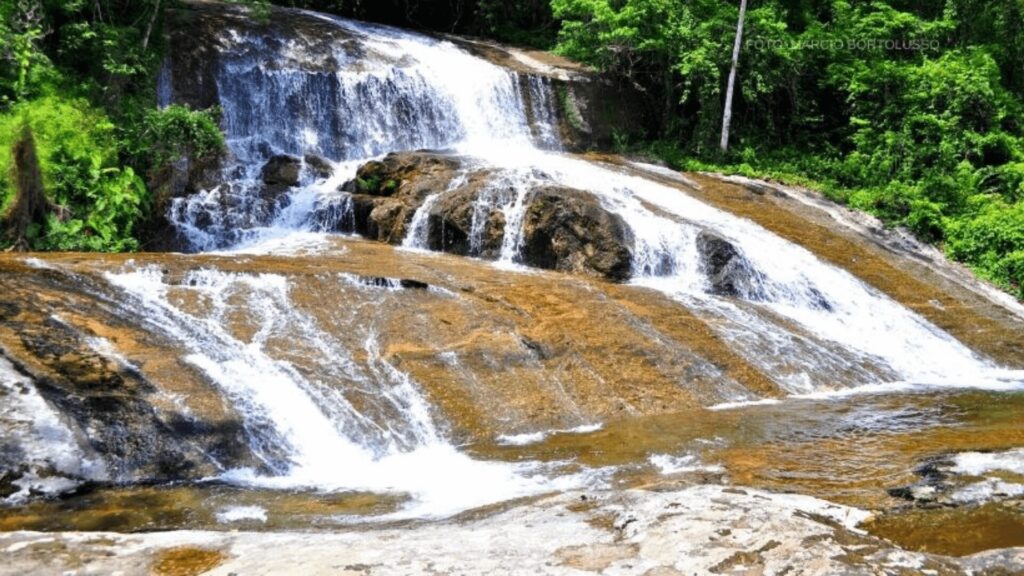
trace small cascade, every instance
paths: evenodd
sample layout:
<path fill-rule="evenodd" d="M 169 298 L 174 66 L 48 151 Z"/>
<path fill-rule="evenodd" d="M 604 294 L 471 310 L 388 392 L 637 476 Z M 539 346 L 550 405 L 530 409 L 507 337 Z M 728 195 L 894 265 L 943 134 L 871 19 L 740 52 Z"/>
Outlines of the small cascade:
<path fill-rule="evenodd" d="M 785 340 L 804 340 L 808 337 L 821 343 L 810 357 L 828 361 L 810 361 L 805 377 L 815 382 L 823 372 L 839 376 L 831 385 L 852 386 L 877 382 L 877 370 L 863 371 L 863 366 L 881 366 L 881 374 L 916 383 L 957 383 L 966 385 L 993 373 L 994 366 L 931 324 L 839 268 L 823 262 L 803 248 L 770 233 L 754 223 L 709 206 L 668 186 L 587 161 L 538 152 L 488 157 L 489 163 L 525 174 L 541 171 L 555 182 L 585 190 L 597 196 L 606 208 L 622 216 L 635 236 L 633 281 L 665 292 L 705 313 L 714 326 L 724 317 L 732 328 L 723 329 L 732 339 L 745 333 L 749 342 L 763 339 L 772 332 L 787 334 Z M 755 273 L 752 291 L 738 304 L 731 304 L 709 293 L 708 281 L 696 242 L 700 230 L 711 230 L 737 248 Z M 739 351 L 766 356 L 778 354 L 777 338 L 768 338 L 767 346 L 737 346 Z M 791 330 L 771 317 L 784 319 L 803 328 L 805 335 L 793 335 Z M 794 392 L 800 391 L 807 385 L 785 386 Z M 778 327 L 766 332 L 765 321 Z M 792 381 L 792 377 L 779 377 L 780 382 Z M 752 323 L 757 316 L 766 319 Z"/>
<path fill-rule="evenodd" d="M 458 145 L 482 149 L 499 142 L 558 149 L 556 100 L 549 80 L 529 78 L 525 95 L 518 74 L 474 57 L 453 44 L 393 29 L 307 13 L 307 17 L 325 20 L 347 39 L 320 51 L 305 52 L 290 40 L 227 30 L 216 80 L 223 113 L 222 121 L 231 158 L 224 170 L 225 185 L 192 196 L 175 199 L 168 216 L 193 249 L 202 251 L 236 245 L 267 233 L 266 229 L 311 226 L 310 222 L 283 221 L 279 216 L 298 192 L 269 195 L 260 178 L 260 169 L 271 156 L 285 154 L 301 157 L 310 154 L 345 164 L 362 162 L 395 150 L 442 149 Z M 299 186 L 304 189 L 314 183 L 306 179 Z M 315 228 L 327 229 L 322 223 L 312 223 Z"/>
<path fill-rule="evenodd" d="M 529 102 L 529 114 L 534 143 L 537 147 L 548 150 L 557 151 L 562 150 L 562 142 L 557 130 L 559 122 L 558 100 L 551 79 L 539 76 L 530 75 L 525 77 L 526 88 Z"/>
<path fill-rule="evenodd" d="M 424 202 L 417 210 L 412 220 L 410 221 L 408 234 L 403 240 L 402 246 L 406 248 L 425 250 L 429 249 L 428 242 L 428 225 L 430 212 L 441 197 L 443 193 L 433 193 L 426 198 Z"/>
<path fill-rule="evenodd" d="M 20 503 L 40 494 L 53 495 L 72 489 L 84 480 L 103 481 L 109 478 L 106 466 L 98 455 L 88 453 L 85 444 L 46 401 L 31 380 L 18 372 L 6 358 L 0 356 L 0 431 L 4 432 L 0 440 L 0 477 L 16 490 L 0 497 L 0 504 Z"/>
<path fill-rule="evenodd" d="M 370 334 L 365 344 L 368 355 L 376 360 L 366 368 L 360 367 L 346 347 L 318 327 L 314 319 L 296 309 L 291 300 L 289 284 L 283 276 L 263 274 L 251 275 L 205 270 L 191 272 L 179 282 L 167 283 L 159 270 L 149 268 L 107 276 L 110 282 L 132 294 L 151 315 L 149 320 L 190 350 L 189 361 L 202 369 L 231 396 L 237 405 L 244 405 L 251 437 L 255 439 L 254 451 L 273 470 L 280 472 L 318 459 L 305 451 L 322 448 L 340 454 L 367 449 L 379 454 L 424 443 L 438 437 L 426 413 L 407 408 L 420 405 L 421 399 L 406 397 L 415 393 L 406 379 L 385 368 Z M 383 391 L 372 408 L 358 410 L 339 392 L 340 384 L 371 386 Z M 283 354 L 316 363 L 321 379 L 309 381 Z M 176 303 L 192 301 L 204 303 L 196 311 Z M 232 318 L 244 313 L 244 325 L 231 326 Z M 252 334 L 248 341 L 238 338 L 235 331 Z M 285 333 L 296 341 L 290 345 L 280 340 Z"/>
<path fill-rule="evenodd" d="M 429 221 L 430 213 L 443 195 L 459 188 L 465 184 L 467 173 L 463 170 L 456 174 L 444 192 L 430 194 L 416 211 L 408 227 L 408 232 L 402 243 L 403 248 L 425 250 L 429 249 Z"/>
<path fill-rule="evenodd" d="M 251 449 L 266 466 L 266 470 L 238 469 L 223 473 L 223 481 L 262 487 L 385 491 L 409 494 L 415 501 L 399 515 L 427 516 L 446 515 L 469 507 L 552 489 L 553 485 L 535 464 L 518 466 L 474 461 L 447 444 L 431 408 L 413 380 L 383 357 L 376 332 L 372 325 L 345 339 L 321 326 L 318 320 L 302 310 L 285 277 L 269 274 L 236 274 L 207 269 L 187 273 L 183 278 L 172 282 L 158 268 L 149 267 L 106 274 L 108 282 L 123 289 L 131 299 L 124 305 L 134 311 L 145 310 L 147 322 L 188 350 L 187 360 L 202 370 L 224 393 L 244 418 Z M 399 285 L 368 283 L 359 278 L 343 274 L 324 280 L 357 290 L 396 290 Z M 581 478 L 563 478 L 559 482 L 580 483 Z"/>
<path fill-rule="evenodd" d="M 522 228 L 527 205 L 526 201 L 530 188 L 520 181 L 513 188 L 515 193 L 501 209 L 505 222 L 505 232 L 502 239 L 499 261 L 506 263 L 517 262 L 521 253 L 522 239 Z"/>

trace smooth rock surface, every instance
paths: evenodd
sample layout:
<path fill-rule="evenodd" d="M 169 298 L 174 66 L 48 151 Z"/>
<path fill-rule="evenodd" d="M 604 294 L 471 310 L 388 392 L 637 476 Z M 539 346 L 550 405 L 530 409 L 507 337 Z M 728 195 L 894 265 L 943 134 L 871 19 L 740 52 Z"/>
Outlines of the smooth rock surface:
<path fill-rule="evenodd" d="M 629 490 L 620 492 L 570 493 L 547 498 L 491 516 L 397 527 L 318 534 L 298 533 L 174 532 L 137 535 L 17 532 L 0 535 L 0 547 L 6 558 L 0 574 L 54 573 L 75 574 L 147 574 L 157 565 L 166 571 L 174 562 L 200 564 L 202 573 L 219 576 L 232 574 L 261 575 L 302 573 L 306 575 L 511 574 L 577 575 L 756 574 L 826 575 L 839 574 L 929 574 L 1014 573 L 1024 568 L 1024 549 L 1009 549 L 961 559 L 907 552 L 858 531 L 854 525 L 868 513 L 807 497 L 708 485 L 668 491 Z"/>

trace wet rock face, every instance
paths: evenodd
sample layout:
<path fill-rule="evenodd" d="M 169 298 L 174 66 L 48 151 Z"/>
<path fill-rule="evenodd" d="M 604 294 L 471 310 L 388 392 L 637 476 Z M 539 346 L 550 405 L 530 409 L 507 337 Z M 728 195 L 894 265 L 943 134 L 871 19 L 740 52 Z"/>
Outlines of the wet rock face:
<path fill-rule="evenodd" d="M 494 259 L 499 258 L 506 229 L 505 215 L 501 210 L 484 202 L 478 202 L 494 175 L 487 171 L 480 171 L 467 178 L 466 183 L 442 196 L 428 214 L 427 233 L 427 247 L 432 250 L 464 255 Z M 476 234 L 474 237 L 474 221 L 478 222 Z"/>
<path fill-rule="evenodd" d="M 266 42 L 268 51 L 275 51 L 287 42 L 293 50 L 283 53 L 310 56 L 284 58 L 276 64 L 281 68 L 306 70 L 312 73 L 336 71 L 340 66 L 337 55 L 339 50 L 350 58 L 386 58 L 379 54 L 368 54 L 364 47 L 345 30 L 326 21 L 298 11 L 273 8 L 271 17 L 266 20 L 251 17 L 244 9 L 224 3 L 187 0 L 182 6 L 168 10 L 168 63 L 173 80 L 171 97 L 173 101 L 201 109 L 221 104 L 217 81 L 218 68 L 235 47 L 235 39 L 240 36 L 259 36 Z M 238 35 L 224 34 L 228 29 Z"/>
<path fill-rule="evenodd" d="M 426 215 L 426 247 L 432 250 L 491 259 L 499 258 L 508 232 L 504 204 L 511 204 L 521 191 L 514 187 L 530 184 L 506 182 L 495 170 L 466 168 L 462 159 L 432 152 L 392 153 L 380 161 L 371 161 L 359 168 L 356 178 L 341 187 L 348 195 L 347 217 L 334 217 L 336 230 L 357 233 L 380 241 L 399 244 L 406 238 L 412 218 L 430 195 L 439 194 Z M 519 245 L 518 261 L 534 267 L 593 275 L 615 281 L 628 280 L 631 270 L 632 235 L 622 218 L 604 209 L 595 197 L 583 191 L 544 183 L 544 178 L 537 178 L 535 187 L 527 191 Z M 325 209 L 317 218 L 321 221 L 330 219 Z"/>
<path fill-rule="evenodd" d="M 430 194 L 445 191 L 461 163 L 460 159 L 433 153 L 421 152 L 417 153 L 392 153 L 382 160 L 368 162 L 359 168 L 356 178 L 342 185 L 341 190 L 350 194 L 351 218 L 342 218 L 334 225 L 335 231 L 352 232 L 377 240 L 394 244 L 401 243 L 406 233 L 407 227 L 417 209 Z M 314 221 L 324 221 L 326 216 L 322 213 L 314 215 Z"/>
<path fill-rule="evenodd" d="M 709 292 L 717 295 L 739 297 L 755 300 L 763 299 L 759 285 L 762 279 L 760 274 L 747 260 L 734 245 L 724 238 L 709 231 L 702 231 L 697 238 L 697 247 L 704 269 L 709 281 Z"/>
<path fill-rule="evenodd" d="M 300 174 L 302 166 L 302 160 L 293 156 L 285 155 L 275 155 L 269 159 L 262 169 L 261 174 L 262 181 L 269 186 L 284 186 L 289 187 L 296 186 L 300 180 Z"/>
<path fill-rule="evenodd" d="M 59 412 L 89 453 L 101 455 L 109 473 L 109 480 L 116 482 L 162 482 L 201 478 L 217 474 L 222 468 L 254 464 L 247 447 L 246 434 L 240 420 L 209 420 L 184 412 L 171 412 L 157 406 L 166 396 L 136 368 L 97 351 L 89 333 L 62 319 L 70 311 L 61 307 L 67 305 L 72 310 L 88 309 L 97 313 L 97 325 L 102 324 L 103 310 L 95 301 L 75 297 L 66 303 L 33 298 L 29 295 L 52 289 L 74 289 L 72 280 L 52 274 L 42 274 L 32 277 L 18 271 L 2 270 L 0 274 L 0 286 L 20 304 L 0 308 L 0 350 L 21 373 L 27 376 L 47 403 Z M 0 493 L 9 480 L 0 479 Z"/>
<path fill-rule="evenodd" d="M 547 187 L 534 191 L 523 223 L 523 242 L 521 256 L 524 263 L 537 267 L 577 273 L 592 273 L 617 282 L 630 278 L 632 235 L 621 217 L 605 210 L 593 196 L 579 191 L 560 187 Z"/>
<path fill-rule="evenodd" d="M 313 177 L 318 179 L 330 177 L 333 172 L 334 168 L 330 162 L 323 157 L 312 154 L 306 154 L 304 157 L 305 168 Z"/>

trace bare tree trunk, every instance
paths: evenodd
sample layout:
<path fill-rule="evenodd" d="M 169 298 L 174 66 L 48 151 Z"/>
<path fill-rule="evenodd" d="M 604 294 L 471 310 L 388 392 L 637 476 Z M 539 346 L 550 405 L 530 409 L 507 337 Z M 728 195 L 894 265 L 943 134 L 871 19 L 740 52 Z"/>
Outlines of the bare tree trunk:
<path fill-rule="evenodd" d="M 30 226 L 34 223 L 41 222 L 46 214 L 47 202 L 44 192 L 42 175 L 40 169 L 33 134 L 26 124 L 12 149 L 15 195 L 0 223 L 7 240 L 11 242 L 11 249 L 19 251 L 30 248 L 27 236 Z"/>
<path fill-rule="evenodd" d="M 664 97 L 664 104 L 662 124 L 662 129 L 663 133 L 668 131 L 672 124 L 672 119 L 676 104 L 678 103 L 675 96 L 674 87 L 674 72 L 672 68 L 670 60 L 667 58 L 665 63 L 664 88 L 665 92 Z"/>
<path fill-rule="evenodd" d="M 725 153 L 728 149 L 730 128 L 732 113 L 732 107 L 736 77 L 746 11 L 747 0 L 741 0 L 739 16 L 735 40 L 730 73 L 728 81 L 724 110 L 721 140 L 721 150 Z"/>
<path fill-rule="evenodd" d="M 145 51 L 148 47 L 151 35 L 156 21 L 160 13 L 161 0 L 156 0 L 152 14 L 148 22 L 142 42 L 142 50 Z"/>

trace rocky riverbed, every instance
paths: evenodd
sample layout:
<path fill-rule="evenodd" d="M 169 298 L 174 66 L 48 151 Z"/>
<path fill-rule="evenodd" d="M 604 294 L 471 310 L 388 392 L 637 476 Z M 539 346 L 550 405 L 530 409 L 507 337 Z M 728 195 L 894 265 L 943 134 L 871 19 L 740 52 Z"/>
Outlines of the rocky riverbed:
<path fill-rule="evenodd" d="M 1024 549 L 1006 550 L 958 558 L 904 551 L 855 528 L 867 513 L 808 497 L 773 493 L 746 488 L 703 485 L 684 488 L 662 486 L 611 492 L 573 492 L 542 498 L 502 511 L 438 523 L 362 529 L 334 534 L 187 532 L 129 535 L 109 533 L 9 533 L 0 535 L 0 548 L 6 555 L 0 574 L 52 573 L 56 574 L 257 575 L 283 574 L 375 576 L 417 574 L 460 575 L 466 574 L 627 575 L 666 576 L 701 574 L 791 574 L 796 575 L 877 574 L 908 575 L 1008 574 L 1024 572 Z"/>

